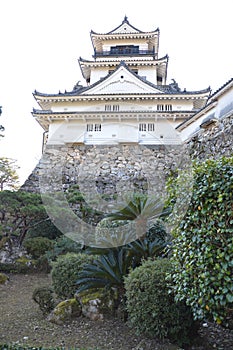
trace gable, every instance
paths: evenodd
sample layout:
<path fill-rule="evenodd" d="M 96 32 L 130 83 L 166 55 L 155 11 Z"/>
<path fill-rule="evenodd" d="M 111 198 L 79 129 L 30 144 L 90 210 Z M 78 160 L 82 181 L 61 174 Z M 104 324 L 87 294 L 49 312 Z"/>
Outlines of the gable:
<path fill-rule="evenodd" d="M 131 72 L 124 66 L 120 66 L 119 68 L 110 75 L 101 81 L 97 83 L 89 89 L 85 91 L 85 94 L 119 94 L 126 93 L 124 94 L 153 93 L 161 93 L 161 91 L 152 86 L 145 82 L 140 79 Z"/>
<path fill-rule="evenodd" d="M 129 24 L 125 22 L 123 23 L 117 28 L 111 32 L 111 34 L 126 33 L 138 33 L 139 31 L 135 28 L 133 27 Z"/>

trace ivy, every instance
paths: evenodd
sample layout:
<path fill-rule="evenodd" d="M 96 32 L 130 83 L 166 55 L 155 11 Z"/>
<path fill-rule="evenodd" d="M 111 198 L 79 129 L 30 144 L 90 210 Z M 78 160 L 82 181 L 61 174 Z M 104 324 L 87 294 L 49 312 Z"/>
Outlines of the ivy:
<path fill-rule="evenodd" d="M 187 305 L 191 306 L 195 319 L 213 318 L 218 323 L 227 323 L 227 320 L 233 308 L 233 284 L 232 280 L 233 272 L 233 157 L 229 158 L 223 157 L 217 160 L 208 160 L 201 164 L 194 164 L 193 170 L 194 170 L 193 192 L 189 207 L 184 218 L 179 225 L 173 231 L 174 238 L 172 254 L 171 258 L 174 265 L 174 271 L 171 276 L 173 283 L 171 287 L 176 296 L 176 300 L 185 300 Z M 173 204 L 176 200 L 174 196 L 170 196 L 170 203 Z M 173 183 L 170 179 L 170 187 L 174 188 L 176 180 L 174 179 Z"/>

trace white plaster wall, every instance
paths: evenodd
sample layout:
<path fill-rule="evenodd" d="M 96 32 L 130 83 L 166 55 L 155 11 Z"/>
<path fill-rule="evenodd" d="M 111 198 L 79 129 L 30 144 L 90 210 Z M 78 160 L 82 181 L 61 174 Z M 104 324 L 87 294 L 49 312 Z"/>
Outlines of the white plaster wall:
<path fill-rule="evenodd" d="M 86 129 L 86 124 L 78 122 L 77 122 L 58 121 L 60 122 L 54 122 L 50 124 L 49 131 L 48 144 L 59 144 L 70 143 L 81 142 L 81 144 L 84 140 L 84 136 Z"/>
<path fill-rule="evenodd" d="M 216 109 L 215 117 L 217 118 L 221 117 L 222 119 L 224 111 L 225 108 L 226 114 L 228 110 L 231 109 L 233 110 L 233 87 L 231 87 L 231 89 L 227 91 L 222 95 L 219 97 L 218 102 Z"/>
<path fill-rule="evenodd" d="M 113 101 L 100 102 L 94 101 L 85 101 L 77 102 L 79 101 L 67 102 L 63 102 L 57 103 L 52 105 L 51 108 L 53 112 L 59 112 L 80 111 L 78 112 L 87 111 L 105 111 L 105 105 L 119 105 L 119 111 L 140 110 L 157 111 L 157 104 L 172 104 L 172 111 L 189 110 L 193 110 L 193 100 L 188 100 L 190 101 L 184 100 L 155 100 L 157 99 L 133 102 L 129 102 L 123 101 L 117 99 Z M 122 83 L 119 83 L 121 88 Z M 228 101 L 231 101 L 230 97 Z"/>
<path fill-rule="evenodd" d="M 176 137 L 177 133 L 174 128 L 174 124 L 164 119 L 156 122 L 154 120 L 155 126 L 155 132 L 139 132 L 139 123 L 135 120 L 125 120 L 119 123 L 108 121 L 101 122 L 97 120 L 91 120 L 87 122 L 90 124 L 101 123 L 101 131 L 94 131 L 90 132 L 86 131 L 86 123 L 75 121 L 63 121 L 51 123 L 49 132 L 48 145 L 70 143 L 104 144 L 108 144 L 121 142 L 122 143 L 131 143 L 140 142 L 150 144 L 162 144 L 170 140 L 174 143 L 173 141 Z M 140 121 L 144 123 L 149 123 L 153 122 L 151 119 Z"/>

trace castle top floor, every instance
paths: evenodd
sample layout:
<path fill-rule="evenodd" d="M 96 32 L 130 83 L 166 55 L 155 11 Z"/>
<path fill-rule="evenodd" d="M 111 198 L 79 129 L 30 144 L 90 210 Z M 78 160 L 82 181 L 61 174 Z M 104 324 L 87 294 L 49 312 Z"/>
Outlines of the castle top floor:
<path fill-rule="evenodd" d="M 159 43 L 159 29 L 149 32 L 145 32 L 141 31 L 130 24 L 126 15 L 121 24 L 116 28 L 106 34 L 102 34 L 91 31 L 91 38 L 94 50 L 94 54 L 93 57 L 97 60 L 116 57 L 121 56 L 128 57 L 126 56 L 141 57 L 153 56 L 156 58 L 158 57 Z"/>

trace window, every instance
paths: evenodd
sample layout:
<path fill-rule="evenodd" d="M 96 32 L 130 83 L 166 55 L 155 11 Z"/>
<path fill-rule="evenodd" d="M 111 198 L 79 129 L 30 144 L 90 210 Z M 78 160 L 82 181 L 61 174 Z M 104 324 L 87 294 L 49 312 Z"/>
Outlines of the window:
<path fill-rule="evenodd" d="M 105 105 L 105 111 L 119 111 L 119 105 Z"/>
<path fill-rule="evenodd" d="M 149 124 L 144 123 L 140 123 L 139 126 L 139 131 L 144 132 L 146 131 L 151 132 L 155 131 L 155 124 L 153 123 L 147 123 Z"/>
<path fill-rule="evenodd" d="M 119 105 L 113 105 L 113 111 L 119 111 Z"/>
<path fill-rule="evenodd" d="M 140 123 L 139 126 L 139 131 L 146 131 L 146 123 Z"/>
<path fill-rule="evenodd" d="M 101 131 L 101 124 L 95 124 L 94 131 Z"/>
<path fill-rule="evenodd" d="M 166 112 L 167 111 L 171 111 L 172 109 L 172 105 L 170 104 L 166 104 L 165 107 Z"/>
<path fill-rule="evenodd" d="M 87 124 L 87 132 L 100 131 L 101 131 L 101 124 Z"/>
<path fill-rule="evenodd" d="M 162 76 L 158 76 L 157 79 L 158 82 L 162 82 L 163 79 Z"/>
<path fill-rule="evenodd" d="M 92 132 L 93 130 L 93 124 L 87 124 L 87 130 L 88 132 Z"/>
<path fill-rule="evenodd" d="M 163 111 L 164 109 L 164 105 L 160 104 L 157 105 L 157 110 L 159 111 Z"/>
<path fill-rule="evenodd" d="M 171 111 L 172 109 L 172 105 L 171 104 L 167 104 L 163 105 L 164 104 L 158 104 L 157 106 L 157 110 L 160 111 L 165 111 L 163 110 L 167 111 Z"/>
<path fill-rule="evenodd" d="M 114 48 L 114 46 L 110 48 L 110 54 L 120 54 L 118 55 L 125 54 L 135 54 L 139 53 L 139 46 L 129 45 L 122 45 L 120 46 L 115 46 Z"/>
<path fill-rule="evenodd" d="M 105 111 L 111 111 L 111 105 L 105 105 Z"/>
<path fill-rule="evenodd" d="M 155 128 L 155 127 L 154 123 L 148 123 L 147 127 L 148 131 L 153 132 L 154 132 Z"/>

